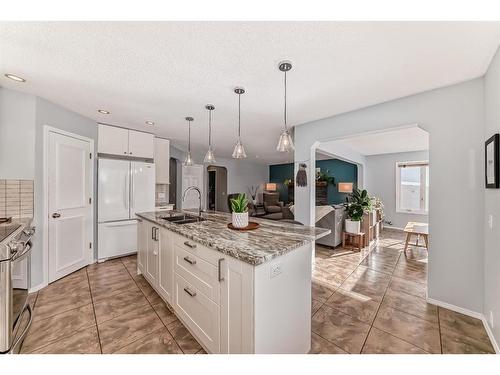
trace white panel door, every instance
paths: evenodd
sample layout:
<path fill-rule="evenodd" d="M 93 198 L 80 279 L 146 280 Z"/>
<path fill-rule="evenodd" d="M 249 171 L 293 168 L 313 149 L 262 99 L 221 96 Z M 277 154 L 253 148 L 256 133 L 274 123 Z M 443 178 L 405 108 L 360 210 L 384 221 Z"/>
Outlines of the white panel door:
<path fill-rule="evenodd" d="M 136 212 L 144 212 L 153 211 L 155 207 L 155 164 L 139 162 L 131 162 L 131 182 L 130 217 L 133 219 Z"/>
<path fill-rule="evenodd" d="M 91 179 L 91 142 L 50 131 L 49 136 L 48 165 L 48 211 L 49 229 L 48 233 L 49 255 L 49 283 L 89 264 L 92 258 L 92 251 L 90 247 L 92 240 L 92 206 L 90 200 L 92 188 Z"/>
<path fill-rule="evenodd" d="M 191 166 L 182 166 L 182 197 L 186 189 L 191 186 L 195 186 L 199 188 L 201 192 L 202 202 L 202 207 L 204 207 L 204 195 L 205 197 L 203 186 L 204 186 L 203 182 L 204 166 L 202 165 L 195 165 Z M 187 195 L 185 200 L 181 201 L 182 209 L 197 209 L 199 206 L 199 200 L 198 193 L 192 189 Z"/>
<path fill-rule="evenodd" d="M 119 155 L 124 156 L 128 155 L 128 144 L 129 132 L 127 129 L 99 124 L 98 127 L 98 152 L 101 153 L 113 155 Z"/>
<path fill-rule="evenodd" d="M 154 159 L 154 138 L 153 134 L 129 130 L 128 147 L 128 154 L 129 156 Z"/>
<path fill-rule="evenodd" d="M 122 160 L 104 159 L 100 158 L 98 164 L 98 220 L 100 223 L 112 221 L 126 220 L 130 219 L 130 162 Z"/>

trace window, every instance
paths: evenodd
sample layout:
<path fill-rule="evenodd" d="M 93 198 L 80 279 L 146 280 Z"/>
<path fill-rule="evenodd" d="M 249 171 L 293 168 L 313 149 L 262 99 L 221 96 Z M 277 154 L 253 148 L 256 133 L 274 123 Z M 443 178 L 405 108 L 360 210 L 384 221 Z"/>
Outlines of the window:
<path fill-rule="evenodd" d="M 421 214 L 427 214 L 429 206 L 429 168 L 428 161 L 421 161 L 417 162 L 398 162 L 396 165 L 396 212 L 403 212 Z"/>

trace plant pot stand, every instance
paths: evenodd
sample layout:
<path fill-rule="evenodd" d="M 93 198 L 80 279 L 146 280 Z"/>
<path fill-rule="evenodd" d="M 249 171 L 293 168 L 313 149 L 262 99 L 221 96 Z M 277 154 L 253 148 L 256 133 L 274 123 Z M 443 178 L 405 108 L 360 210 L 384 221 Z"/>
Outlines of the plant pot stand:
<path fill-rule="evenodd" d="M 359 253 L 364 246 L 365 238 L 365 233 L 352 233 L 346 232 L 344 231 L 342 235 L 342 247 L 344 248 L 348 248 L 357 249 Z"/>

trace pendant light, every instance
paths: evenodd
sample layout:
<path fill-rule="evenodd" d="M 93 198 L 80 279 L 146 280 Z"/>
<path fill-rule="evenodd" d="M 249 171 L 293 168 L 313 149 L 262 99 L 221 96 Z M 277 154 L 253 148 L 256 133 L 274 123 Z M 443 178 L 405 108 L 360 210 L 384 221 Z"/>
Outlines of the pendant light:
<path fill-rule="evenodd" d="M 278 67 L 280 71 L 284 72 L 284 127 L 279 139 L 277 147 L 277 151 L 282 152 L 289 152 L 294 150 L 294 144 L 287 125 L 287 71 L 291 70 L 292 66 L 291 61 L 281 61 Z"/>
<path fill-rule="evenodd" d="M 243 145 L 241 141 L 241 94 L 245 93 L 245 92 L 244 88 L 243 88 L 238 87 L 234 89 L 234 91 L 238 96 L 238 137 L 234 149 L 232 156 L 233 158 L 238 159 L 246 158 L 247 156 Z"/>
<path fill-rule="evenodd" d="M 191 154 L 190 144 L 191 124 L 192 121 L 194 120 L 193 117 L 185 117 L 185 120 L 188 121 L 188 150 L 184 163 L 185 166 L 191 166 L 194 164 L 193 161 Z"/>
<path fill-rule="evenodd" d="M 212 112 L 215 108 L 213 104 L 208 104 L 204 107 L 209 111 L 209 139 L 208 150 L 206 154 L 204 159 L 204 163 L 208 163 L 212 164 L 217 162 L 216 161 L 213 150 L 211 142 L 211 128 L 212 116 Z"/>

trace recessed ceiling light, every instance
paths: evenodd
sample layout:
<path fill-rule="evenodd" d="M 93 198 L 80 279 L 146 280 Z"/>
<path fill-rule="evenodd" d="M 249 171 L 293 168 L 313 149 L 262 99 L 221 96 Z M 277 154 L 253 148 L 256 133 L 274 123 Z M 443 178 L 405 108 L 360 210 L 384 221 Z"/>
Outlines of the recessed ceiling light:
<path fill-rule="evenodd" d="M 13 74 L 7 74 L 9 73 L 5 74 L 5 78 L 6 77 L 17 82 L 26 82 L 26 80 L 24 78 L 17 76 Z"/>
<path fill-rule="evenodd" d="M 146 125 L 152 126 L 156 124 L 152 121 L 146 121 L 146 123 L 145 121 Z"/>
<path fill-rule="evenodd" d="M 106 110 L 99 109 L 98 112 L 102 114 L 110 114 L 110 112 Z"/>

